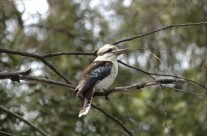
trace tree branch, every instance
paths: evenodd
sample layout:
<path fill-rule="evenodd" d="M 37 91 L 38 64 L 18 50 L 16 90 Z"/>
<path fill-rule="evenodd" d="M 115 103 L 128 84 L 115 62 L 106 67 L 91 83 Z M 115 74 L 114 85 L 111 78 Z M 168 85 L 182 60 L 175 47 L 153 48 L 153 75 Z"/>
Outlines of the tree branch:
<path fill-rule="evenodd" d="M 24 76 L 20 77 L 20 80 L 31 81 L 39 83 L 51 85 L 56 86 L 64 87 L 72 89 L 76 89 L 75 88 L 73 85 L 61 82 L 47 79 L 41 79 L 31 76 Z"/>
<path fill-rule="evenodd" d="M 31 53 L 23 52 L 19 51 L 15 51 L 6 49 L 0 49 L 0 53 L 4 53 L 16 55 L 25 56 L 37 59 L 41 61 L 53 71 L 60 77 L 65 80 L 66 83 L 72 84 L 73 83 L 66 78 L 68 77 L 66 77 L 62 74 L 50 63 L 41 55 L 39 55 Z"/>
<path fill-rule="evenodd" d="M 206 25 L 207 23 L 207 22 L 200 22 L 196 23 L 192 23 L 180 24 L 170 25 L 157 29 L 150 32 L 145 33 L 140 35 L 129 38 L 124 39 L 113 43 L 113 45 L 117 45 L 117 44 L 129 41 L 143 37 L 157 32 L 171 28 L 180 27 L 192 26 L 201 25 Z"/>
<path fill-rule="evenodd" d="M 29 69 L 29 70 L 17 72 L 8 72 L 0 73 L 0 79 L 11 79 L 9 80 L 20 82 L 20 80 L 28 81 L 32 81 L 32 82 L 45 84 L 52 85 L 69 88 L 73 90 L 75 89 L 75 86 L 74 86 L 70 84 L 64 83 L 57 81 L 46 79 L 41 79 L 31 76 L 29 76 L 29 74 L 31 71 L 31 69 Z M 186 80 L 182 79 L 157 79 L 159 80 L 148 81 L 135 84 L 127 86 L 118 87 L 112 88 L 114 89 L 109 89 L 104 92 L 96 92 L 94 93 L 94 97 L 97 96 L 107 96 L 111 94 L 111 93 L 118 92 L 127 91 L 135 89 L 139 89 L 151 86 L 165 84 L 182 84 L 186 82 Z M 186 93 L 193 94 L 187 91 L 181 91 Z M 196 95 L 195 93 L 194 95 Z"/>
<path fill-rule="evenodd" d="M 86 55 L 90 56 L 88 55 L 92 56 L 96 56 L 96 52 L 58 52 L 54 53 L 50 53 L 43 55 L 44 58 L 53 57 L 63 55 Z"/>
<path fill-rule="evenodd" d="M 64 87 L 72 89 L 76 89 L 75 88 L 73 85 L 57 81 L 46 79 L 42 79 L 31 76 L 29 76 L 29 75 L 31 71 L 31 69 L 29 69 L 29 70 L 17 72 L 8 72 L 0 73 L 0 79 L 11 79 L 9 80 L 20 82 L 20 80 L 31 81 L 38 83 L 46 84 L 51 85 L 57 86 Z"/>
<path fill-rule="evenodd" d="M 117 92 L 125 92 L 130 90 L 139 89 L 140 89 L 151 86 L 167 84 L 182 84 L 186 82 L 187 80 L 181 78 L 178 78 L 174 79 L 161 79 L 143 82 L 127 86 L 116 87 L 111 89 L 109 89 L 104 92 L 96 92 L 94 93 L 94 97 L 99 96 L 106 96 L 106 97 L 112 93 Z M 47 79 L 41 79 L 36 77 L 30 76 L 29 75 L 31 71 L 31 69 L 28 69 L 30 70 L 15 72 L 6 72 L 0 73 L 0 79 L 11 79 L 9 80 L 20 82 L 20 80 L 29 81 L 36 82 L 34 83 L 39 83 L 56 86 L 64 87 L 69 88 L 73 90 L 75 89 L 75 85 L 74 87 L 73 85 L 61 82 Z M 179 89 L 174 89 L 174 90 L 186 93 L 193 95 L 200 96 L 204 96 L 204 94 L 195 94 L 188 91 L 183 90 Z M 163 87 L 170 88 L 166 86 L 165 86 Z M 172 89 L 171 87 L 170 89 Z"/>
<path fill-rule="evenodd" d="M 117 119 L 111 115 L 106 112 L 102 109 L 98 107 L 93 104 L 91 104 L 92 107 L 97 110 L 101 112 L 106 116 L 115 122 L 122 127 L 125 132 L 130 136 L 133 136 L 131 132 Z"/>
<path fill-rule="evenodd" d="M 12 79 L 10 80 L 15 81 L 19 82 L 19 77 L 22 76 L 26 76 L 30 74 L 31 73 L 31 69 L 29 69 L 25 71 L 13 72 L 4 72 L 0 73 L 0 79 Z"/>
<path fill-rule="evenodd" d="M 40 129 L 36 126 L 26 120 L 17 114 L 13 112 L 12 112 L 6 108 L 1 105 L 0 104 L 0 109 L 5 112 L 12 115 L 13 116 L 14 116 L 24 122 L 32 128 L 41 134 L 45 136 L 49 136 L 47 133 Z"/>
<path fill-rule="evenodd" d="M 162 84 L 181 84 L 185 83 L 185 80 L 181 79 L 159 79 L 157 80 L 156 80 L 144 82 L 139 83 L 127 86 L 117 87 L 116 87 L 112 89 L 107 90 L 104 92 L 96 92 L 94 93 L 94 97 L 97 96 L 108 96 L 112 93 L 117 92 L 126 92 L 130 90 L 139 89 L 140 89 L 151 86 Z"/>

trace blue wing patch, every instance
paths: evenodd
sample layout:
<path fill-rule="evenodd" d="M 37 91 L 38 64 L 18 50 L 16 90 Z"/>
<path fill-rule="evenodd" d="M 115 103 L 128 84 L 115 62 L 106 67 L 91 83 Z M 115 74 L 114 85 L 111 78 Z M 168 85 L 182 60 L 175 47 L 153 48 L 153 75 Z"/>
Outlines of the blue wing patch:
<path fill-rule="evenodd" d="M 88 69 L 85 74 L 87 74 L 83 77 L 85 77 L 85 82 L 81 90 L 81 92 L 84 92 L 90 89 L 96 84 L 98 83 L 110 74 L 112 67 L 112 62 L 106 61 L 98 61 L 97 63 L 97 61 L 93 63 L 89 66 L 90 70 Z"/>
<path fill-rule="evenodd" d="M 105 65 L 95 68 L 97 69 L 92 70 L 89 76 L 95 78 L 101 78 L 101 80 L 103 76 L 104 77 L 108 75 L 109 73 L 110 75 L 110 71 L 112 67 L 113 66 L 106 63 Z"/>

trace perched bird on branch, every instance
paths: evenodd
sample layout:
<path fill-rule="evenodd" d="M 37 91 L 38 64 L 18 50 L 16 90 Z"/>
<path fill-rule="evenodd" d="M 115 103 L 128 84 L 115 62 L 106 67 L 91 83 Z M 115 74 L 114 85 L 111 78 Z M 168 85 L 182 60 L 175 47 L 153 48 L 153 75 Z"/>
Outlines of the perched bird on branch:
<path fill-rule="evenodd" d="M 90 64 L 83 72 L 83 73 L 82 77 L 77 86 L 75 90 L 76 95 L 81 97 L 85 100 L 83 102 L 83 106 L 81 109 L 79 113 L 79 117 L 80 117 L 87 114 L 91 106 L 92 98 L 95 90 L 96 91 L 103 91 L 109 87 L 114 81 L 117 75 L 118 71 L 117 57 L 129 49 L 118 49 L 118 47 L 114 45 L 107 44 L 103 46 L 97 51 L 97 56 L 93 63 Z"/>

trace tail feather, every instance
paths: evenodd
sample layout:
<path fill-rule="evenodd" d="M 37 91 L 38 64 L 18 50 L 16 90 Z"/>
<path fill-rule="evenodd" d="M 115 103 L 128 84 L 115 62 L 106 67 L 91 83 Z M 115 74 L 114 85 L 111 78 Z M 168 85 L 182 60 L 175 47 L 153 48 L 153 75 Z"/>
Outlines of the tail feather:
<path fill-rule="evenodd" d="M 80 111 L 79 114 L 78 118 L 79 117 L 80 117 L 87 114 L 88 113 L 91 106 L 92 99 L 90 100 L 89 100 L 86 98 L 84 98 L 84 102 L 83 106 Z"/>
<path fill-rule="evenodd" d="M 94 91 L 93 88 L 89 90 L 87 90 L 87 91 L 83 93 L 83 97 L 84 99 L 83 105 L 79 113 L 79 117 L 80 117 L 87 114 L 89 112 L 91 105 Z"/>

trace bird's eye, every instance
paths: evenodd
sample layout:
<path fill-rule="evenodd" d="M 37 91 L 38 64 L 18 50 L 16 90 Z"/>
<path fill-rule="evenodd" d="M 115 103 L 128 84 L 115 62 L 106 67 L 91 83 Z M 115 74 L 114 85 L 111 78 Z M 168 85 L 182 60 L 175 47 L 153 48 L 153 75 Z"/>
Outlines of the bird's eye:
<path fill-rule="evenodd" d="M 106 51 L 108 52 L 108 53 L 113 51 L 113 49 L 110 49 Z"/>

